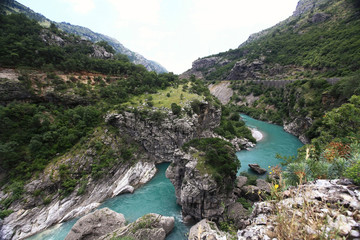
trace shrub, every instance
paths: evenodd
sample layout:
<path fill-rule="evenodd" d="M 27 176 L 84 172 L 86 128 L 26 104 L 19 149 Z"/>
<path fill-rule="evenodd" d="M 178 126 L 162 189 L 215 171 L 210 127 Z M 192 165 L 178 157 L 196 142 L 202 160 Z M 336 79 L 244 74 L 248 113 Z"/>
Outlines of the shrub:
<path fill-rule="evenodd" d="M 176 103 L 172 103 L 171 105 L 171 109 L 174 115 L 179 115 L 181 112 L 181 106 L 177 105 Z"/>

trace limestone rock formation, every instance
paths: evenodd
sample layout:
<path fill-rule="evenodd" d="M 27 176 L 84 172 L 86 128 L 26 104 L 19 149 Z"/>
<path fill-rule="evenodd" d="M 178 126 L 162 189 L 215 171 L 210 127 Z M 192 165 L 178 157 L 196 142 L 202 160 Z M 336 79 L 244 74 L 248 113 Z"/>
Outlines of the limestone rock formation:
<path fill-rule="evenodd" d="M 213 84 L 209 85 L 209 89 L 211 94 L 219 99 L 222 104 L 227 104 L 230 100 L 233 95 L 233 91 L 230 87 L 231 83 L 230 81 L 223 81 L 217 84 Z"/>
<path fill-rule="evenodd" d="M 125 133 L 130 136 L 136 141 L 142 144 L 145 150 L 153 156 L 157 162 L 172 162 L 174 158 L 174 151 L 182 146 L 186 142 L 192 139 L 210 135 L 212 134 L 212 130 L 220 125 L 221 109 L 217 109 L 205 102 L 203 102 L 200 107 L 200 115 L 195 114 L 191 117 L 187 116 L 179 118 L 170 111 L 166 111 L 167 116 L 161 122 L 153 120 L 148 117 L 143 118 L 138 114 L 130 112 L 119 113 L 111 113 L 107 115 L 105 121 L 119 129 L 120 133 Z M 154 109 L 152 112 L 148 113 L 149 116 L 158 110 Z"/>
<path fill-rule="evenodd" d="M 175 153 L 175 160 L 169 167 L 166 172 L 166 177 L 170 179 L 174 186 L 177 199 L 177 203 L 182 206 L 183 217 L 188 215 L 192 217 L 196 220 L 200 220 L 204 218 L 211 220 L 217 220 L 221 218 L 227 206 L 234 202 L 233 194 L 227 192 L 208 174 L 202 174 L 197 167 L 198 159 L 189 154 L 185 153 L 178 149 Z M 197 150 L 191 149 L 189 151 L 195 151 Z"/>
<path fill-rule="evenodd" d="M 107 208 L 103 208 L 98 210 L 79 219 L 71 229 L 69 233 L 64 240 L 79 240 L 84 239 L 90 240 L 97 239 L 102 236 L 118 228 L 125 226 L 126 221 L 123 214 L 117 213 Z"/>
<path fill-rule="evenodd" d="M 171 232 L 174 227 L 175 221 L 174 217 L 168 217 L 153 213 L 145 215 L 134 222 L 124 227 L 119 228 L 114 231 L 108 233 L 98 240 L 110 240 L 115 238 L 128 237 L 135 240 L 164 240 L 169 233 Z"/>
<path fill-rule="evenodd" d="M 332 238 L 333 234 L 337 233 L 342 237 L 352 239 L 359 233 L 360 209 L 360 193 L 357 187 L 353 185 L 348 180 L 318 180 L 307 184 L 301 185 L 297 188 L 293 188 L 284 192 L 283 197 L 280 201 L 270 201 L 255 203 L 254 208 L 249 220 L 244 222 L 249 225 L 245 228 L 238 231 L 238 239 L 244 240 L 251 239 L 272 239 L 277 237 L 282 234 L 288 234 L 291 226 L 294 234 L 301 233 L 310 236 L 325 236 L 325 238 Z M 298 235 L 297 238 L 301 238 L 305 235 Z"/>

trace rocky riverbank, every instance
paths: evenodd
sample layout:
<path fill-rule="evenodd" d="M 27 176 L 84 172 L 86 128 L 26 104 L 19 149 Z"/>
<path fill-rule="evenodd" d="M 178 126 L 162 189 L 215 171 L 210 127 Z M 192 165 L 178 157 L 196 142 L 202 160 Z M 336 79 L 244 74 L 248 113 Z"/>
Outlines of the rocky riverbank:
<path fill-rule="evenodd" d="M 164 240 L 167 235 L 171 232 L 174 227 L 174 217 L 167 217 L 152 213 L 143 216 L 132 223 L 127 225 L 123 214 L 115 212 L 107 208 L 103 208 L 95 211 L 79 219 L 64 240 L 79 240 L 83 239 L 92 240 L 98 239 L 105 240 L 110 240 L 116 238 L 123 238 L 127 237 L 136 240 L 151 240 L 155 239 L 160 240 Z"/>

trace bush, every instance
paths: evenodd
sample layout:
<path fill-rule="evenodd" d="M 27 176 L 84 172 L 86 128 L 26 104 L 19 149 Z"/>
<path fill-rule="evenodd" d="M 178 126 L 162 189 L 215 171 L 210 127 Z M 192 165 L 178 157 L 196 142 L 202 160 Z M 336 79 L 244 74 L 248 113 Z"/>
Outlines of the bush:
<path fill-rule="evenodd" d="M 181 106 L 177 105 L 176 103 L 172 103 L 171 105 L 171 109 L 174 115 L 179 115 L 181 112 Z"/>

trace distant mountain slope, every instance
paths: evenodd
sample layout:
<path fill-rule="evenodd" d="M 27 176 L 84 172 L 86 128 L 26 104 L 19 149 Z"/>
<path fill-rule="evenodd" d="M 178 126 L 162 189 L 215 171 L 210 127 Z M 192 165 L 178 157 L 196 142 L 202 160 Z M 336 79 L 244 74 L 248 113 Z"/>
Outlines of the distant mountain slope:
<path fill-rule="evenodd" d="M 23 13 L 30 18 L 36 20 L 42 25 L 48 27 L 53 23 L 60 29 L 66 32 L 78 35 L 87 40 L 94 42 L 102 41 L 103 40 L 108 42 L 115 50 L 117 52 L 128 56 L 131 62 L 145 66 L 149 71 L 154 71 L 160 73 L 167 72 L 167 70 L 162 66 L 154 61 L 147 59 L 141 55 L 126 48 L 117 40 L 108 36 L 98 33 L 96 33 L 85 27 L 73 25 L 69 23 L 62 22 L 60 23 L 54 22 L 44 16 L 40 14 L 35 12 L 29 8 L 13 0 L 2 0 L 0 3 L 3 12 L 7 14 L 14 13 Z"/>
<path fill-rule="evenodd" d="M 250 36 L 248 40 L 236 49 L 195 60 L 191 69 L 184 73 L 182 77 L 187 77 L 193 74 L 209 80 L 275 79 L 296 79 L 311 78 L 320 76 L 329 77 L 338 77 L 351 75 L 360 70 L 360 13 L 358 0 L 300 0 L 293 15 L 275 26 Z"/>

